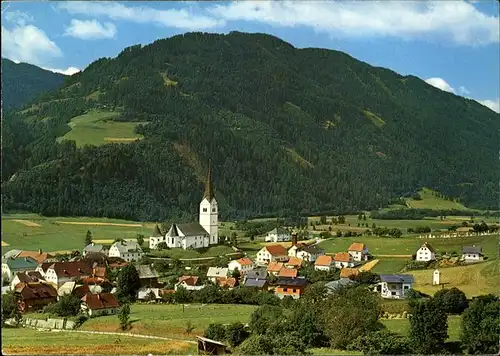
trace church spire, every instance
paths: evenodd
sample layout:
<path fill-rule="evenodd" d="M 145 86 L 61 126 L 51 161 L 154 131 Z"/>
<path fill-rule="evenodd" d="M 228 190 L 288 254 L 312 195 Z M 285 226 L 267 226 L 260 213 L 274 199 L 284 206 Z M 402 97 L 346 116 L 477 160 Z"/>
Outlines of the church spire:
<path fill-rule="evenodd" d="M 204 200 L 205 198 L 210 202 L 214 197 L 214 191 L 212 183 L 211 170 L 211 160 L 209 160 L 208 168 L 208 172 L 207 179 L 205 185 L 205 189 L 203 197 Z"/>

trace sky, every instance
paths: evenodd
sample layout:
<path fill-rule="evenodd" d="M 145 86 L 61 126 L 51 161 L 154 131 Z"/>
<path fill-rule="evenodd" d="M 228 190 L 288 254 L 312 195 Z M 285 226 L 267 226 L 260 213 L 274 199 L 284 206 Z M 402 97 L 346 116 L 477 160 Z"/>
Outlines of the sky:
<path fill-rule="evenodd" d="M 298 48 L 317 47 L 342 51 L 373 66 L 389 68 L 403 75 L 414 75 L 443 90 L 475 100 L 500 113 L 500 25 L 498 0 L 380 1 L 294 1 L 260 0 L 227 2 L 190 1 L 178 2 L 114 2 L 110 1 L 66 2 L 2 2 L 2 57 L 39 66 L 46 69 L 70 75 L 82 70 L 99 58 L 116 56 L 126 47 L 137 44 L 148 44 L 158 39 L 192 31 L 227 33 L 231 31 L 267 33 L 278 37 Z"/>

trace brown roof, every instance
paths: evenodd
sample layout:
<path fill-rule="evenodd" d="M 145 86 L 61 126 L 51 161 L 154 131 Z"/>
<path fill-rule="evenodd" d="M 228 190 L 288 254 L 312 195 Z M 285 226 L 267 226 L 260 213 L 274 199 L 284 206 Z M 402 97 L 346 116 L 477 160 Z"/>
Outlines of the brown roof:
<path fill-rule="evenodd" d="M 279 277 L 290 277 L 294 278 L 297 277 L 297 269 L 286 268 L 282 268 L 279 272 Z"/>
<path fill-rule="evenodd" d="M 197 276 L 182 276 L 178 278 L 178 282 L 180 283 L 185 282 L 187 285 L 194 286 L 197 284 L 199 277 Z"/>
<path fill-rule="evenodd" d="M 106 278 L 96 277 L 83 277 L 80 282 L 86 285 L 99 285 L 107 283 L 109 283 L 109 282 Z"/>
<path fill-rule="evenodd" d="M 41 263 L 38 267 L 40 267 L 43 271 L 45 273 L 49 267 L 54 263 L 52 262 L 43 262 L 45 263 Z"/>
<path fill-rule="evenodd" d="M 334 261 L 341 262 L 349 262 L 351 261 L 351 257 L 349 253 L 347 252 L 341 252 L 336 254 L 335 253 Z"/>
<path fill-rule="evenodd" d="M 322 256 L 318 256 L 318 257 L 315 262 L 315 265 L 318 266 L 330 266 L 332 262 L 332 258 L 331 256 L 323 255 Z"/>
<path fill-rule="evenodd" d="M 57 262 L 52 264 L 49 268 L 54 270 L 58 277 L 77 277 L 92 276 L 92 269 L 87 261 L 81 261 L 73 262 Z"/>
<path fill-rule="evenodd" d="M 225 278 L 227 277 L 220 277 L 216 279 L 217 284 L 221 287 L 224 288 L 224 287 L 231 288 L 235 287 L 235 286 L 237 283 L 237 279 L 233 277 Z"/>
<path fill-rule="evenodd" d="M 280 262 L 270 262 L 267 268 L 267 271 L 270 272 L 278 272 L 282 269 L 284 264 Z"/>
<path fill-rule="evenodd" d="M 23 251 L 16 257 L 30 257 L 37 261 L 40 264 L 46 261 L 48 257 L 52 256 L 47 253 L 41 253 L 37 251 Z"/>
<path fill-rule="evenodd" d="M 93 275 L 96 277 L 106 278 L 107 276 L 107 271 L 105 267 L 94 267 L 93 270 Z"/>
<path fill-rule="evenodd" d="M 434 249 L 429 243 L 425 242 L 421 247 L 425 246 L 426 247 L 433 253 L 437 252 L 434 250 Z"/>
<path fill-rule="evenodd" d="M 355 268 L 342 268 L 340 272 L 340 278 L 348 278 L 357 276 L 359 274 L 359 270 Z"/>
<path fill-rule="evenodd" d="M 252 260 L 246 257 L 244 257 L 237 260 L 237 261 L 239 264 L 243 266 L 244 265 L 253 265 L 253 264 Z"/>
<path fill-rule="evenodd" d="M 109 293 L 104 293 L 96 294 L 88 293 L 80 299 L 86 304 L 89 309 L 94 310 L 100 309 L 115 308 L 119 307 L 119 303 L 113 294 Z"/>
<path fill-rule="evenodd" d="M 80 298 L 91 292 L 89 287 L 87 284 L 76 287 L 72 292 L 72 294 L 77 297 Z"/>
<path fill-rule="evenodd" d="M 356 243 L 352 243 L 348 249 L 348 251 L 357 251 L 361 252 L 365 249 L 365 245 L 363 243 L 359 243 L 355 242 Z"/>
<path fill-rule="evenodd" d="M 21 272 L 15 273 L 19 280 L 19 283 L 32 283 L 37 282 L 44 279 L 39 272 L 34 271 L 31 271 L 27 272 Z"/>
<path fill-rule="evenodd" d="M 286 248 L 281 245 L 270 245 L 265 247 L 269 253 L 273 256 L 286 256 L 288 255 L 288 251 Z"/>
<path fill-rule="evenodd" d="M 303 259 L 293 256 L 292 256 L 286 264 L 287 265 L 291 266 L 298 267 L 302 266 L 303 260 Z"/>
<path fill-rule="evenodd" d="M 21 297 L 22 300 L 38 299 L 49 298 L 57 298 L 57 290 L 52 286 L 48 284 L 40 283 L 20 283 L 16 286 L 15 290 Z"/>

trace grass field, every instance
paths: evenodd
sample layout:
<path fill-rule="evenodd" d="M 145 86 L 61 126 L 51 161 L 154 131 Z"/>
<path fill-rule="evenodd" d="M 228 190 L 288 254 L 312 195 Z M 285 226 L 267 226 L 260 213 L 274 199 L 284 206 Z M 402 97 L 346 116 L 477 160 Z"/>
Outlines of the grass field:
<path fill-rule="evenodd" d="M 433 191 L 427 188 L 424 188 L 418 192 L 422 200 L 415 200 L 411 198 L 406 199 L 406 203 L 409 208 L 425 209 L 444 210 L 449 210 L 453 209 L 462 210 L 470 210 L 462 204 L 458 202 L 452 201 L 447 200 L 433 195 Z"/>
<path fill-rule="evenodd" d="M 41 355 L 50 354 L 148 354 L 194 354 L 197 346 L 183 341 L 171 341 L 137 338 L 133 337 L 110 335 L 92 335 L 81 333 L 38 331 L 33 329 L 13 328 L 2 328 L 2 354 L 37 354 Z"/>
<path fill-rule="evenodd" d="M 496 294 L 500 294 L 499 288 L 500 284 L 500 264 L 498 260 L 491 261 L 465 266 L 452 267 L 440 269 L 440 281 L 444 284 L 445 288 L 457 287 L 465 293 L 468 298 L 475 296 L 491 293 Z M 438 291 L 441 287 L 432 285 L 432 270 L 420 270 L 408 272 L 415 276 L 415 289 L 431 295 Z"/>
<path fill-rule="evenodd" d="M 200 251 L 196 250 L 184 250 L 180 248 L 175 248 L 166 250 L 156 251 L 152 251 L 151 254 L 157 257 L 163 257 L 183 259 L 196 258 L 211 257 L 215 257 L 225 255 L 231 253 L 236 253 L 230 246 L 223 245 L 215 246 L 204 249 Z"/>
<path fill-rule="evenodd" d="M 386 327 L 389 330 L 393 332 L 398 333 L 402 335 L 408 335 L 410 325 L 408 319 L 385 319 L 381 321 Z M 448 335 L 449 337 L 447 341 L 459 341 L 461 324 L 461 320 L 460 316 L 448 316 Z"/>
<path fill-rule="evenodd" d="M 371 272 L 381 274 L 389 274 L 396 273 L 400 272 L 402 268 L 406 266 L 410 259 L 404 258 L 381 258 L 375 266 L 371 270 Z"/>
<path fill-rule="evenodd" d="M 257 306 L 241 305 L 225 305 L 209 304 L 205 305 L 197 304 L 180 305 L 158 304 L 132 304 L 130 319 L 132 323 L 132 328 L 129 332 L 138 334 L 151 335 L 184 339 L 191 339 L 196 335 L 202 334 L 207 326 L 212 323 L 228 323 L 237 322 L 248 323 L 250 320 L 250 315 Z M 83 324 L 82 330 L 87 330 L 119 332 L 119 321 L 116 315 L 112 316 L 105 316 L 91 319 Z M 189 320 L 194 328 L 190 334 L 186 334 L 185 328 Z"/>
<path fill-rule="evenodd" d="M 105 111 L 93 110 L 86 114 L 72 118 L 69 124 L 71 130 L 57 140 L 75 140 L 77 147 L 81 147 L 85 145 L 101 145 L 113 142 L 122 143 L 131 142 L 144 137 L 133 132 L 138 123 L 136 122 L 123 122 L 113 121 L 113 119 L 118 117 L 121 113 Z"/>

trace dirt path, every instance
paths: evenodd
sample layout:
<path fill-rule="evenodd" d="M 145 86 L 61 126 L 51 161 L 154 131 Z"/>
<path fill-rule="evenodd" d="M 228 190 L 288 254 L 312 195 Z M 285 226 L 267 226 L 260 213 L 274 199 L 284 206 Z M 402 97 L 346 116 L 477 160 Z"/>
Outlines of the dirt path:
<path fill-rule="evenodd" d="M 380 261 L 377 259 L 375 259 L 367 263 L 359 268 L 359 272 L 364 272 L 369 271 Z"/>
<path fill-rule="evenodd" d="M 60 332 L 81 333 L 94 334 L 113 335 L 120 336 L 133 337 L 151 339 L 170 341 L 186 342 L 187 343 L 196 344 L 196 342 L 191 340 L 180 339 L 161 337 L 157 336 L 137 334 L 131 333 L 107 332 L 94 331 L 76 330 L 67 330 L 53 329 L 50 331 L 55 332 Z"/>
<path fill-rule="evenodd" d="M 29 220 L 12 219 L 14 220 L 11 220 L 22 224 L 29 227 L 41 227 L 41 225 L 37 223 L 33 222 Z"/>

